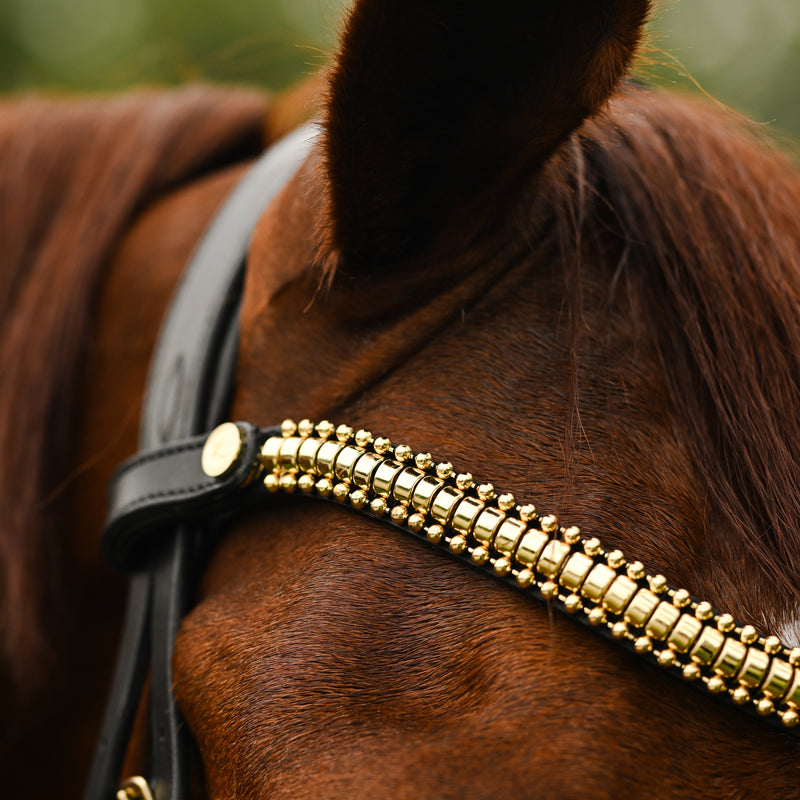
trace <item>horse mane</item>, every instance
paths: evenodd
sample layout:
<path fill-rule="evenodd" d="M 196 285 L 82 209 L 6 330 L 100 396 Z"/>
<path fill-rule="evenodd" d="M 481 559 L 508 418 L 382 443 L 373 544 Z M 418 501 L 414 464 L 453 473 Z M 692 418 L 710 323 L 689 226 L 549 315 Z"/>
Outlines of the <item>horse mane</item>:
<path fill-rule="evenodd" d="M 258 93 L 194 87 L 177 92 L 146 91 L 115 99 L 58 100 L 24 97 L 6 104 L 0 116 L 0 249 L 4 258 L 0 278 L 0 440 L 0 644 L 0 678 L 19 684 L 30 681 L 47 652 L 44 619 L 58 610 L 57 562 L 68 555 L 59 529 L 65 480 L 69 479 L 83 351 L 91 336 L 91 315 L 96 291 L 122 233 L 140 209 L 170 188 L 214 168 L 256 155 L 262 147 L 266 100 Z"/>

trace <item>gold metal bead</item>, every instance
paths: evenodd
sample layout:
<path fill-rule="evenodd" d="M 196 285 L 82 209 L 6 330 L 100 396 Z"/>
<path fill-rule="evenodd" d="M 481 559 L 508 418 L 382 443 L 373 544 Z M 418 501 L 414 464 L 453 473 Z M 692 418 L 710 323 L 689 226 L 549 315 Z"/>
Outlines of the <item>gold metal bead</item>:
<path fill-rule="evenodd" d="M 528 569 L 523 569 L 518 573 L 516 578 L 517 582 L 521 587 L 526 588 L 530 586 L 533 582 L 534 576 L 532 571 Z"/>
<path fill-rule="evenodd" d="M 445 480 L 451 477 L 453 473 L 453 467 L 452 463 L 448 462 L 442 462 L 436 465 L 436 474 L 440 479 Z"/>
<path fill-rule="evenodd" d="M 685 665 L 682 671 L 682 675 L 685 680 L 690 681 L 695 681 L 701 677 L 701 670 L 699 666 L 695 663 L 692 663 Z"/>
<path fill-rule="evenodd" d="M 321 496 L 325 497 L 329 496 L 332 492 L 333 487 L 331 481 L 326 478 L 322 478 L 317 481 L 315 485 L 317 493 Z"/>
<path fill-rule="evenodd" d="M 489 551 L 485 547 L 479 546 L 473 549 L 471 553 L 471 558 L 473 562 L 479 565 L 485 564 L 489 559 Z"/>
<path fill-rule="evenodd" d="M 535 505 L 531 504 L 524 504 L 519 507 L 518 511 L 520 519 L 525 522 L 528 522 L 534 519 L 536 515 L 536 509 Z"/>
<path fill-rule="evenodd" d="M 327 420 L 323 420 L 316 425 L 315 429 L 319 437 L 323 439 L 327 439 L 334 433 L 335 427 L 331 422 Z"/>
<path fill-rule="evenodd" d="M 591 625 L 596 626 L 604 624 L 607 618 L 604 610 L 600 607 L 594 607 L 589 612 L 587 616 Z"/>
<path fill-rule="evenodd" d="M 542 585 L 540 590 L 542 597 L 546 599 L 550 599 L 556 596 L 558 592 L 558 588 L 557 584 L 551 581 L 545 581 Z"/>
<path fill-rule="evenodd" d="M 436 524 L 430 526 L 426 529 L 426 533 L 427 539 L 433 543 L 437 543 L 440 542 L 443 536 L 444 530 L 443 526 Z"/>
<path fill-rule="evenodd" d="M 576 544 L 580 541 L 581 537 L 581 533 L 580 529 L 576 526 L 569 526 L 564 532 L 564 541 L 568 544 L 572 545 Z"/>
<path fill-rule="evenodd" d="M 580 597 L 575 594 L 570 594 L 564 601 L 564 605 L 567 611 L 573 614 L 578 612 L 582 607 L 582 601 Z"/>
<path fill-rule="evenodd" d="M 383 437 L 377 437 L 373 443 L 373 448 L 376 453 L 380 455 L 384 455 L 390 451 L 392 446 L 390 439 Z"/>
<path fill-rule="evenodd" d="M 515 499 L 513 494 L 509 493 L 504 493 L 499 496 L 497 501 L 497 505 L 500 510 L 507 511 L 511 510 L 515 505 Z"/>
<path fill-rule="evenodd" d="M 350 502 L 353 507 L 357 509 L 361 509 L 365 506 L 367 501 L 367 496 L 361 489 L 357 489 L 350 494 Z"/>
<path fill-rule="evenodd" d="M 601 544 L 599 539 L 593 537 L 585 541 L 583 548 L 585 553 L 590 556 L 597 556 L 601 551 Z"/>
<path fill-rule="evenodd" d="M 800 721 L 800 716 L 797 711 L 790 709 L 780 713 L 781 720 L 784 726 L 788 728 L 794 728 Z"/>
<path fill-rule="evenodd" d="M 673 593 L 672 600 L 673 604 L 678 608 L 682 608 L 688 605 L 691 601 L 691 597 L 688 591 L 684 589 L 678 589 Z"/>
<path fill-rule="evenodd" d="M 371 501 L 370 506 L 371 511 L 377 516 L 384 516 L 387 507 L 385 499 L 381 497 L 376 497 Z"/>
<path fill-rule="evenodd" d="M 732 615 L 728 613 L 723 613 L 718 618 L 717 623 L 717 627 L 720 631 L 725 633 L 733 631 L 735 625 L 735 621 Z"/>
<path fill-rule="evenodd" d="M 768 716 L 775 712 L 775 707 L 772 701 L 766 698 L 762 698 L 756 705 L 757 713 L 761 716 Z"/>
<path fill-rule="evenodd" d="M 754 644 L 758 639 L 758 633 L 754 626 L 750 625 L 745 625 L 741 630 L 740 637 L 741 641 L 746 644 Z"/>
<path fill-rule="evenodd" d="M 658 664 L 663 667 L 668 668 L 674 666 L 677 660 L 674 652 L 670 649 L 663 649 L 658 653 L 657 658 Z"/>
<path fill-rule="evenodd" d="M 506 575 L 511 571 L 511 564 L 509 559 L 503 557 L 501 558 L 497 558 L 494 562 L 493 567 L 496 574 L 501 576 Z"/>
<path fill-rule="evenodd" d="M 606 554 L 606 560 L 609 566 L 613 569 L 617 569 L 623 565 L 625 561 L 624 554 L 619 550 L 615 550 Z"/>
<path fill-rule="evenodd" d="M 620 639 L 625 638 L 628 634 L 628 627 L 626 623 L 622 621 L 620 621 L 613 624 L 611 631 L 612 637 L 616 639 Z"/>
<path fill-rule="evenodd" d="M 355 443 L 360 447 L 364 448 L 368 446 L 372 438 L 372 434 L 369 430 L 361 429 L 355 433 Z"/>
<path fill-rule="evenodd" d="M 279 479 L 279 486 L 282 491 L 289 493 L 293 492 L 297 485 L 296 477 L 289 473 L 283 473 Z"/>
<path fill-rule="evenodd" d="M 396 505 L 391 509 L 390 513 L 390 517 L 392 521 L 396 523 L 400 523 L 404 522 L 408 515 L 408 512 L 406 507 L 402 505 Z"/>
<path fill-rule="evenodd" d="M 459 534 L 451 538 L 448 544 L 450 550 L 454 553 L 459 554 L 463 552 L 466 548 L 467 544 L 466 538 Z"/>
<path fill-rule="evenodd" d="M 782 643 L 779 637 L 774 635 L 771 635 L 766 638 L 764 645 L 765 652 L 771 655 L 774 655 L 780 653 L 782 649 Z"/>
<path fill-rule="evenodd" d="M 495 497 L 495 491 L 494 486 L 490 483 L 480 484 L 477 490 L 478 497 L 480 500 L 485 502 L 491 500 Z"/>
<path fill-rule="evenodd" d="M 717 675 L 715 675 L 708 679 L 707 686 L 709 691 L 714 694 L 718 694 L 726 690 L 726 684 L 724 679 Z"/>
<path fill-rule="evenodd" d="M 641 654 L 645 654 L 651 652 L 653 648 L 653 644 L 649 637 L 645 636 L 637 638 L 634 642 L 634 648 L 637 653 Z"/>
<path fill-rule="evenodd" d="M 297 433 L 304 438 L 308 438 L 309 436 L 313 435 L 314 431 L 314 424 L 311 420 L 307 419 L 303 419 L 298 423 L 297 428 Z"/>
<path fill-rule="evenodd" d="M 398 461 L 403 462 L 407 461 L 412 457 L 413 453 L 412 449 L 407 445 L 397 445 L 394 451 L 395 457 Z"/>
<path fill-rule="evenodd" d="M 407 524 L 410 530 L 417 532 L 421 530 L 424 524 L 425 519 L 423 515 L 419 514 L 412 514 L 408 519 Z"/>
<path fill-rule="evenodd" d="M 662 593 L 667 589 L 668 583 L 665 576 L 659 574 L 651 577 L 649 580 L 650 587 L 653 592 L 658 594 Z"/>
<path fill-rule="evenodd" d="M 297 424 L 293 420 L 289 419 L 284 419 L 281 424 L 281 433 L 284 438 L 289 437 L 293 435 L 297 430 Z"/>
<path fill-rule="evenodd" d="M 213 478 L 219 478 L 229 473 L 236 466 L 244 444 L 244 437 L 241 429 L 234 422 L 226 422 L 215 428 L 209 435 L 204 444 L 201 455 L 201 467 L 206 476 Z"/>
<path fill-rule="evenodd" d="M 140 776 L 135 776 L 129 778 L 122 782 L 116 794 L 116 800 L 153 800 L 154 796 L 151 788 L 145 779 Z"/>
<path fill-rule="evenodd" d="M 646 573 L 644 567 L 641 562 L 637 561 L 629 563 L 626 568 L 626 575 L 632 580 L 637 581 L 643 579 Z"/>
<path fill-rule="evenodd" d="M 339 442 L 346 443 L 354 434 L 353 428 L 347 425 L 341 424 L 336 429 L 336 437 Z"/>
<path fill-rule="evenodd" d="M 339 501 L 343 501 L 347 498 L 349 491 L 349 486 L 344 483 L 339 483 L 334 485 L 332 494 L 335 499 Z"/>
<path fill-rule="evenodd" d="M 743 705 L 750 700 L 750 695 L 748 691 L 743 687 L 739 686 L 731 692 L 731 697 L 734 703 L 738 705 Z"/>
<path fill-rule="evenodd" d="M 462 473 L 457 475 L 456 480 L 456 484 L 457 488 L 463 491 L 467 490 L 473 486 L 474 481 L 473 477 L 471 473 Z"/>
<path fill-rule="evenodd" d="M 305 493 L 312 491 L 314 487 L 314 480 L 312 476 L 307 474 L 304 474 L 297 479 L 297 485 L 300 490 Z"/>
<path fill-rule="evenodd" d="M 432 466 L 433 461 L 430 453 L 418 453 L 415 458 L 415 464 L 419 469 L 426 470 Z"/>
<path fill-rule="evenodd" d="M 700 620 L 704 621 L 710 619 L 713 615 L 713 608 L 709 602 L 703 601 L 698 603 L 695 609 L 695 617 Z"/>
<path fill-rule="evenodd" d="M 542 516 L 540 528 L 546 533 L 553 533 L 558 530 L 558 518 L 553 514 Z"/>
<path fill-rule="evenodd" d="M 791 650 L 788 657 L 790 664 L 795 667 L 800 666 L 800 647 L 796 647 Z"/>

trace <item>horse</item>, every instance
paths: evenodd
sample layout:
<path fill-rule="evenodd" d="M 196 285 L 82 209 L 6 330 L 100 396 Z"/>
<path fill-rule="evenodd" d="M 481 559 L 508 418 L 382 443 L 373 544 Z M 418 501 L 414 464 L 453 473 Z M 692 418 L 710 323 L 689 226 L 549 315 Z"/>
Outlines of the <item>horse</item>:
<path fill-rule="evenodd" d="M 751 126 L 713 107 L 641 86 L 628 78 L 651 6 L 647 0 L 574 0 L 483 5 L 445 0 L 356 0 L 317 97 L 322 129 L 309 159 L 260 218 L 249 249 L 232 417 L 267 426 L 282 419 L 344 422 L 432 455 L 554 515 L 761 632 L 778 632 L 789 647 L 797 645 L 800 555 L 800 422 L 800 176 L 794 163 Z M 239 517 L 213 547 L 174 646 L 174 692 L 194 744 L 194 794 L 197 798 L 394 797 L 800 797 L 797 742 L 789 733 L 723 705 L 539 605 L 353 511 L 289 495 Z M 136 450 L 137 422 L 159 321 L 201 232 L 256 154 L 298 119 L 297 103 L 273 104 L 255 92 L 198 88 L 107 100 L 12 100 L 0 114 L 0 240 L 3 246 L 0 505 L 2 761 L 7 795 L 80 797 L 109 682 L 125 580 L 98 556 L 106 486 L 117 465 Z M 147 724 L 141 715 L 129 748 L 124 774 L 146 774 Z"/>

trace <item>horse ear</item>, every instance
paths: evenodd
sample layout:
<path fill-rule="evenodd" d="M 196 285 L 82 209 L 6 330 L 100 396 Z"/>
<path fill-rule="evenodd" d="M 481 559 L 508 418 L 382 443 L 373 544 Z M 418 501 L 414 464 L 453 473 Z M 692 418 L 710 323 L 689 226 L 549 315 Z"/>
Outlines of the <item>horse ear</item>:
<path fill-rule="evenodd" d="M 583 119 L 597 111 L 621 80 L 638 45 L 650 5 L 649 0 L 497 0 L 493 4 L 471 0 L 358 0 L 347 22 L 330 82 L 325 133 L 325 153 L 330 206 L 329 233 L 333 250 L 348 271 L 371 269 L 414 254 L 456 219 L 480 218 L 523 177 L 529 179 Z"/>

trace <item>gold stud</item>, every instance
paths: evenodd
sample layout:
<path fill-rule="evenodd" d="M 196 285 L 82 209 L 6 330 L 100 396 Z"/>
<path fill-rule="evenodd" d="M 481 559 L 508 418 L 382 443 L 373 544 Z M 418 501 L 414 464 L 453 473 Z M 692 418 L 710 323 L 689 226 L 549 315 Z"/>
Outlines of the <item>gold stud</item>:
<path fill-rule="evenodd" d="M 665 576 L 658 574 L 649 578 L 649 584 L 652 591 L 658 594 L 663 593 L 667 589 L 668 583 Z"/>
<path fill-rule="evenodd" d="M 437 464 L 435 472 L 440 479 L 445 480 L 451 477 L 453 473 L 453 467 L 452 463 L 448 462 L 442 462 Z"/>
<path fill-rule="evenodd" d="M 601 544 L 599 539 L 593 537 L 585 541 L 583 547 L 585 554 L 591 556 L 596 556 L 600 554 L 601 550 Z"/>
<path fill-rule="evenodd" d="M 691 597 L 688 591 L 684 589 L 678 589 L 673 593 L 672 600 L 673 604 L 677 607 L 682 608 L 688 605 L 691 601 Z"/>
<path fill-rule="evenodd" d="M 426 533 L 427 539 L 433 543 L 437 543 L 440 542 L 443 536 L 444 530 L 443 525 L 435 524 L 430 526 L 426 529 Z"/>
<path fill-rule="evenodd" d="M 547 581 L 542 584 L 540 591 L 542 597 L 546 599 L 550 599 L 557 596 L 558 588 L 557 584 L 551 581 Z"/>
<path fill-rule="evenodd" d="M 281 433 L 284 438 L 287 438 L 291 436 L 295 433 L 297 429 L 297 425 L 293 420 L 289 419 L 284 419 L 281 424 Z"/>
<path fill-rule="evenodd" d="M 499 496 L 497 501 L 497 505 L 500 510 L 505 511 L 509 511 L 514 507 L 515 503 L 515 499 L 513 494 L 509 493 L 504 493 Z"/>
<path fill-rule="evenodd" d="M 578 612 L 582 607 L 582 601 L 580 597 L 575 594 L 570 594 L 564 601 L 564 605 L 568 613 L 574 614 Z"/>
<path fill-rule="evenodd" d="M 354 434 L 353 428 L 347 425 L 341 424 L 336 429 L 336 437 L 339 442 L 344 443 L 348 442 L 349 440 Z"/>
<path fill-rule="evenodd" d="M 485 502 L 491 500 L 495 497 L 495 489 L 491 483 L 486 483 L 478 486 L 477 493 L 480 500 Z"/>
<path fill-rule="evenodd" d="M 405 506 L 401 505 L 396 505 L 391 509 L 390 513 L 390 517 L 392 521 L 399 524 L 404 522 L 408 515 L 408 512 Z"/>
<path fill-rule="evenodd" d="M 298 434 L 304 438 L 308 438 L 310 436 L 314 433 L 314 423 L 308 419 L 304 419 L 299 422 L 297 426 L 297 430 Z"/>
<path fill-rule="evenodd" d="M 263 482 L 265 487 L 267 491 L 273 493 L 277 491 L 279 487 L 279 481 L 278 477 L 275 473 L 271 473 L 266 475 Z"/>
<path fill-rule="evenodd" d="M 611 631 L 612 637 L 616 639 L 620 639 L 625 638 L 628 634 L 628 625 L 624 622 L 620 621 L 613 624 Z"/>
<path fill-rule="evenodd" d="M 215 428 L 208 436 L 204 444 L 201 455 L 201 467 L 206 476 L 213 478 L 219 478 L 231 472 L 238 462 L 244 443 L 243 431 L 234 423 L 226 422 Z"/>
<path fill-rule="evenodd" d="M 626 575 L 632 580 L 637 581 L 643 579 L 646 573 L 644 567 L 641 562 L 635 561 L 628 564 L 626 568 Z"/>
<path fill-rule="evenodd" d="M 761 716 L 768 716 L 775 712 L 775 707 L 772 701 L 766 698 L 762 698 L 756 705 L 757 713 Z"/>
<path fill-rule="evenodd" d="M 713 608 L 710 603 L 706 601 L 699 602 L 695 609 L 695 617 L 700 620 L 703 621 L 710 619 L 713 615 Z"/>
<path fill-rule="evenodd" d="M 361 429 L 355 433 L 355 442 L 357 446 L 364 448 L 368 446 L 372 438 L 372 434 L 369 430 Z"/>
<path fill-rule="evenodd" d="M 723 613 L 718 618 L 717 623 L 717 627 L 721 632 L 726 633 L 731 632 L 735 626 L 735 621 L 732 615 L 728 613 Z"/>
<path fill-rule="evenodd" d="M 707 687 L 710 692 L 714 694 L 718 694 L 726 690 L 726 685 L 724 679 L 718 675 L 714 675 L 707 681 Z"/>
<path fill-rule="evenodd" d="M 494 570 L 496 574 L 501 576 L 506 575 L 511 571 L 511 564 L 508 558 L 501 557 L 496 559 L 493 566 Z"/>
<path fill-rule="evenodd" d="M 116 794 L 116 800 L 153 800 L 154 795 L 150 786 L 146 780 L 140 776 L 133 776 L 123 781 L 120 786 Z"/>
<path fill-rule="evenodd" d="M 315 429 L 319 437 L 323 439 L 328 439 L 333 433 L 335 429 L 334 424 L 327 420 L 323 420 L 316 425 Z"/>
<path fill-rule="evenodd" d="M 323 497 L 328 497 L 332 492 L 333 487 L 331 481 L 326 478 L 321 478 L 315 483 L 316 490 L 319 495 Z"/>
<path fill-rule="evenodd" d="M 334 499 L 339 501 L 343 501 L 347 498 L 349 491 L 349 486 L 344 483 L 337 483 L 333 488 L 332 492 Z"/>
<path fill-rule="evenodd" d="M 432 466 L 433 462 L 432 458 L 430 453 L 418 453 L 415 458 L 415 463 L 418 469 L 426 470 Z"/>
<path fill-rule="evenodd" d="M 649 637 L 645 636 L 637 638 L 634 642 L 634 648 L 637 653 L 642 654 L 650 653 L 653 648 L 652 642 Z"/>
<path fill-rule="evenodd" d="M 366 495 L 361 489 L 357 489 L 350 494 L 350 502 L 353 507 L 357 509 L 361 509 L 366 505 L 367 499 Z"/>
<path fill-rule="evenodd" d="M 482 546 L 478 546 L 473 549 L 471 553 L 471 558 L 473 562 L 479 565 L 485 564 L 489 559 L 489 550 Z"/>
<path fill-rule="evenodd" d="M 597 606 L 590 610 L 587 616 L 589 621 L 592 626 L 598 626 L 605 623 L 607 618 L 605 612 L 601 607 Z"/>
<path fill-rule="evenodd" d="M 297 479 L 297 486 L 302 492 L 307 493 L 311 491 L 314 487 L 314 480 L 312 476 L 307 474 L 304 474 Z"/>
<path fill-rule="evenodd" d="M 782 643 L 779 637 L 774 635 L 771 635 L 766 638 L 764 645 L 765 652 L 771 655 L 775 655 L 781 652 L 782 647 Z"/>
<path fill-rule="evenodd" d="M 788 656 L 790 664 L 795 667 L 800 666 L 800 647 L 795 647 L 790 651 Z"/>
<path fill-rule="evenodd" d="M 781 720 L 784 726 L 788 728 L 794 728 L 800 721 L 800 716 L 794 709 L 788 709 L 780 714 Z"/>
<path fill-rule="evenodd" d="M 387 507 L 385 499 L 381 497 L 377 497 L 372 500 L 370 504 L 370 508 L 373 514 L 377 516 L 384 516 Z"/>
<path fill-rule="evenodd" d="M 536 509 L 535 505 L 531 504 L 524 504 L 519 507 L 518 511 L 520 519 L 524 522 L 528 522 L 534 519 L 536 515 Z"/>
<path fill-rule="evenodd" d="M 750 695 L 748 691 L 744 687 L 740 686 L 731 691 L 731 697 L 733 701 L 736 705 L 743 705 L 750 700 Z"/>
<path fill-rule="evenodd" d="M 607 553 L 606 558 L 608 565 L 613 569 L 617 569 L 623 565 L 625 561 L 622 551 L 618 550 L 615 550 Z"/>
<path fill-rule="evenodd" d="M 581 537 L 581 533 L 580 529 L 576 526 L 569 526 L 564 532 L 564 540 L 567 544 L 574 545 L 580 541 Z"/>
<path fill-rule="evenodd" d="M 758 638 L 758 633 L 754 626 L 750 625 L 745 625 L 741 630 L 740 637 L 741 641 L 746 644 L 752 644 L 756 642 Z"/>
<path fill-rule="evenodd" d="M 467 545 L 466 538 L 459 534 L 452 537 L 448 544 L 450 550 L 454 553 L 458 554 L 463 553 Z"/>
<path fill-rule="evenodd" d="M 657 660 L 659 665 L 665 668 L 668 668 L 674 666 L 676 662 L 676 657 L 674 652 L 668 648 L 660 651 L 657 656 Z"/>
<path fill-rule="evenodd" d="M 540 526 L 542 531 L 549 534 L 558 530 L 558 518 L 554 515 L 550 514 L 542 517 Z"/>
<path fill-rule="evenodd" d="M 471 473 L 462 473 L 457 475 L 456 480 L 456 484 L 457 488 L 463 491 L 467 490 L 473 486 L 474 481 L 473 477 Z"/>
<path fill-rule="evenodd" d="M 683 678 L 688 681 L 695 681 L 701 677 L 701 670 L 699 666 L 693 662 L 683 667 L 682 674 Z"/>
<path fill-rule="evenodd" d="M 419 514 L 412 514 L 408 519 L 407 524 L 410 530 L 416 532 L 420 531 L 423 527 L 425 519 L 423 515 Z"/>
<path fill-rule="evenodd" d="M 532 571 L 528 569 L 522 569 L 517 575 L 516 579 L 519 586 L 526 588 L 530 586 L 533 582 L 534 576 Z"/>
<path fill-rule="evenodd" d="M 383 437 L 379 437 L 374 440 L 373 444 L 373 448 L 376 453 L 380 455 L 385 454 L 391 450 L 392 444 L 389 438 Z"/>
<path fill-rule="evenodd" d="M 296 478 L 291 473 L 283 473 L 279 479 L 279 485 L 281 490 L 285 492 L 290 493 L 294 491 L 297 484 Z"/>
<path fill-rule="evenodd" d="M 395 457 L 399 462 L 404 462 L 408 460 L 412 457 L 413 452 L 411 448 L 407 445 L 397 445 L 394 451 Z"/>

